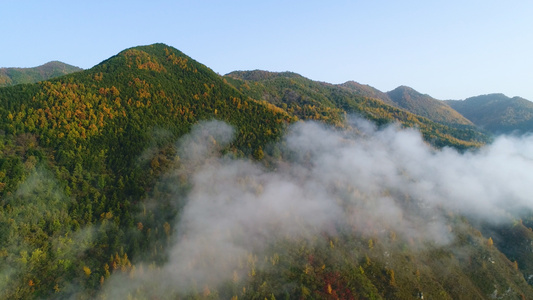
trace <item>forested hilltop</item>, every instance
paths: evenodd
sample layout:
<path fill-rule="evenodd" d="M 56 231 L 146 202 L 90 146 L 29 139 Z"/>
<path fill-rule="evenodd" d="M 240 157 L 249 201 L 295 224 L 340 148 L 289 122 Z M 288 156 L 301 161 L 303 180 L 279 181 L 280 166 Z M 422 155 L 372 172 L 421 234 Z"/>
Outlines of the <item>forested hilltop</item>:
<path fill-rule="evenodd" d="M 527 214 L 506 216 L 498 223 L 464 212 L 451 193 L 449 201 L 424 202 L 432 193 L 411 193 L 417 187 L 430 188 L 420 171 L 425 156 L 436 173 L 440 155 L 462 159 L 461 152 L 472 156 L 492 138 L 468 123 L 448 124 L 417 115 L 383 100 L 359 93 L 348 86 L 316 82 L 293 73 L 273 73 L 261 71 L 234 72 L 223 77 L 177 50 L 161 43 L 127 49 L 89 69 L 37 83 L 0 87 L 0 299 L 419 299 L 423 297 L 439 299 L 533 299 L 531 252 L 520 251 L 532 244 L 531 221 Z M 403 147 L 404 140 L 417 146 Z M 527 211 L 516 207 L 511 213 Z"/>
<path fill-rule="evenodd" d="M 0 87 L 10 86 L 18 84 L 29 83 L 34 83 L 40 81 L 46 80 L 75 72 L 81 71 L 83 69 L 73 66 L 57 61 L 52 61 L 40 66 L 31 68 L 0 68 Z"/>

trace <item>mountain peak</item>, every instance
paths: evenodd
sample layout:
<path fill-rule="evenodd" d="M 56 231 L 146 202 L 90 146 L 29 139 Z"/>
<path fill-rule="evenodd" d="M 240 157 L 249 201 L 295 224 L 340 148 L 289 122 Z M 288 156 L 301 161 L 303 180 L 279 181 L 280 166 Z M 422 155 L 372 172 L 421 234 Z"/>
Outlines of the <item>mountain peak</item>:
<path fill-rule="evenodd" d="M 387 92 L 387 94 L 394 93 L 405 93 L 411 95 L 417 95 L 415 96 L 421 95 L 430 97 L 429 95 L 425 94 L 423 94 L 412 88 L 408 86 L 402 85 L 401 85 L 391 91 Z"/>
<path fill-rule="evenodd" d="M 116 55 L 102 62 L 94 67 L 116 68 L 123 65 L 131 68 L 149 70 L 159 72 L 166 72 L 168 67 L 175 66 L 185 70 L 195 70 L 200 64 L 196 62 L 182 52 L 175 48 L 162 43 L 156 43 L 154 44 L 131 47 L 120 52 Z"/>

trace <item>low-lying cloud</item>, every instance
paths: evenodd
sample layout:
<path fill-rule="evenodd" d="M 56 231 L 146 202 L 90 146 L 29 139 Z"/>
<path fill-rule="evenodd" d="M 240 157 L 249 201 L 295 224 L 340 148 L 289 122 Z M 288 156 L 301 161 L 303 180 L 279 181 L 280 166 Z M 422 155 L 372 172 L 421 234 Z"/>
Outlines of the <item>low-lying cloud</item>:
<path fill-rule="evenodd" d="M 373 235 L 382 231 L 393 231 L 401 238 L 421 241 L 435 245 L 447 245 L 454 238 L 448 227 L 444 211 L 465 215 L 470 218 L 490 222 L 508 222 L 525 208 L 533 209 L 533 172 L 533 137 L 500 137 L 484 148 L 464 153 L 448 148 L 437 150 L 426 144 L 416 130 L 390 126 L 380 130 L 364 120 L 353 120 L 349 130 L 334 129 L 314 122 L 302 122 L 292 125 L 280 146 L 283 160 L 272 168 L 252 161 L 220 155 L 219 151 L 230 142 L 233 136 L 232 127 L 218 121 L 201 123 L 178 143 L 181 168 L 174 172 L 190 174 L 190 188 L 186 194 L 175 194 L 176 199 L 186 199 L 177 227 L 176 243 L 169 250 L 169 262 L 155 272 L 147 271 L 137 277 L 138 282 L 157 282 L 157 293 L 166 294 L 170 291 L 187 291 L 192 287 L 214 286 L 235 275 L 236 266 L 246 255 L 263 250 L 272 241 L 278 238 L 310 238 L 319 234 L 335 235 L 338 228 L 347 228 L 363 235 Z M 121 290 L 107 290 L 107 295 L 133 291 L 124 285 Z"/>

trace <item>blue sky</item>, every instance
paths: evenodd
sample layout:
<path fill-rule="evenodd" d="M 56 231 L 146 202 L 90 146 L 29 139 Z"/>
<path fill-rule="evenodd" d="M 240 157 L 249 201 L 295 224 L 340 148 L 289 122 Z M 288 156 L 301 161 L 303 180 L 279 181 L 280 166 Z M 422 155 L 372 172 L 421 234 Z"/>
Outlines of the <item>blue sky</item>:
<path fill-rule="evenodd" d="M 336 83 L 352 80 L 373 86 L 383 91 L 391 90 L 400 85 L 406 85 L 439 99 L 461 99 L 477 95 L 498 92 L 511 96 L 521 96 L 533 101 L 533 0 L 482 1 L 386 1 L 382 0 L 304 1 L 202 0 L 180 1 L 112 1 L 46 1 L 2 0 L 0 4 L 0 67 L 30 67 L 39 65 L 51 60 L 58 60 L 84 68 L 89 68 L 126 48 L 160 42 L 177 48 L 221 75 L 236 70 L 262 69 L 272 71 L 292 71 L 314 80 Z"/>

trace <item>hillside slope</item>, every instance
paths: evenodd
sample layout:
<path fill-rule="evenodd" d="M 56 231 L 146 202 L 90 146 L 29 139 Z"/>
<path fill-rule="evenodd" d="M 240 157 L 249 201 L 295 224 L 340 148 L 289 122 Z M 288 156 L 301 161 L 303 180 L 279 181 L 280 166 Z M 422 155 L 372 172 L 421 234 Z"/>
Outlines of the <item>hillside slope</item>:
<path fill-rule="evenodd" d="M 0 68 L 0 87 L 2 87 L 26 83 L 33 83 L 76 72 L 82 71 L 83 69 L 73 66 L 57 61 L 52 61 L 40 66 L 31 68 Z"/>
<path fill-rule="evenodd" d="M 357 94 L 364 97 L 380 99 L 387 104 L 397 107 L 399 107 L 387 94 L 383 92 L 368 85 L 364 85 L 353 81 L 349 81 L 339 85 L 353 91 Z"/>

